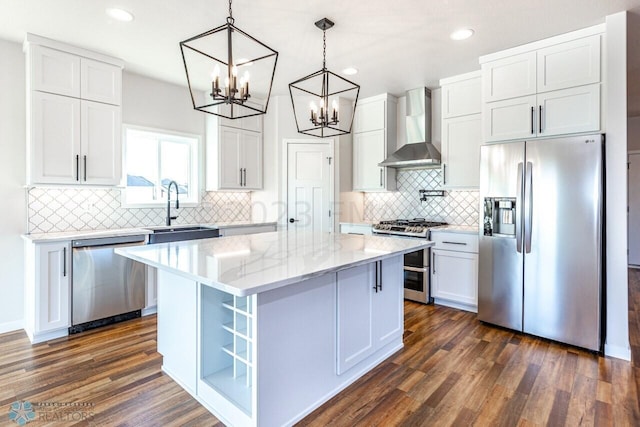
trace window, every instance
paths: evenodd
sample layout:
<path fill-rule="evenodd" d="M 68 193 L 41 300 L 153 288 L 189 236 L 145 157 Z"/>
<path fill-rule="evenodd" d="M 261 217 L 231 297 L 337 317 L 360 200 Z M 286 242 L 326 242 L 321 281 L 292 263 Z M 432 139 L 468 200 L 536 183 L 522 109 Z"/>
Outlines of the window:
<path fill-rule="evenodd" d="M 198 157 L 200 137 L 193 135 L 175 133 L 167 131 L 134 127 L 125 125 L 124 130 L 124 168 L 126 187 L 124 204 L 128 206 L 150 206 L 161 205 L 167 201 L 167 187 L 172 180 L 178 184 L 179 197 L 182 204 L 197 204 L 199 195 L 198 174 Z M 173 198 L 175 198 L 175 190 L 172 186 Z"/>

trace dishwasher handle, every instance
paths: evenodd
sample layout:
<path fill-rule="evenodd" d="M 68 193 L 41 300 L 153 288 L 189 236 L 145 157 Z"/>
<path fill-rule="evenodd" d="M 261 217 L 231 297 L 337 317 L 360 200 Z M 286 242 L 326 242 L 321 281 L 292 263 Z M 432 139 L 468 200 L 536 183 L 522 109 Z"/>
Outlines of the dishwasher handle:
<path fill-rule="evenodd" d="M 72 240 L 72 248 L 94 247 L 103 246 L 128 245 L 142 245 L 146 243 L 147 236 L 144 233 L 139 235 L 122 236 L 110 237 L 94 238 L 78 240 Z"/>

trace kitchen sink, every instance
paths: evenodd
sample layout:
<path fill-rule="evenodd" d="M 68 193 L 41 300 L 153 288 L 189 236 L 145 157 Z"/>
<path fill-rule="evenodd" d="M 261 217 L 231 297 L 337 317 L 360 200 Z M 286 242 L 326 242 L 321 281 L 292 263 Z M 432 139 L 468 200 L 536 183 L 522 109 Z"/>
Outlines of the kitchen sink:
<path fill-rule="evenodd" d="M 145 229 L 153 231 L 153 234 L 149 234 L 148 244 L 180 241 L 202 239 L 220 237 L 219 229 L 215 228 L 196 226 L 186 226 L 182 227 L 178 226 L 174 227 L 169 226 L 169 227 L 164 226 L 162 227 L 150 227 Z"/>

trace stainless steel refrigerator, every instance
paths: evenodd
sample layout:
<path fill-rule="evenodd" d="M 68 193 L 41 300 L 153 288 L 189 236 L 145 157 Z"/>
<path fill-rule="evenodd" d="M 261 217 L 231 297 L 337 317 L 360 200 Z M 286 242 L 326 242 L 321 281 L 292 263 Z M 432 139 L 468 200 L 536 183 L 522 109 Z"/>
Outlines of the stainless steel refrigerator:
<path fill-rule="evenodd" d="M 480 320 L 508 328 L 601 352 L 602 340 L 602 321 L 601 306 L 603 282 L 604 166 L 603 157 L 604 135 L 593 135 L 486 145 L 481 147 L 480 192 L 481 213 L 479 260 L 478 316 Z"/>

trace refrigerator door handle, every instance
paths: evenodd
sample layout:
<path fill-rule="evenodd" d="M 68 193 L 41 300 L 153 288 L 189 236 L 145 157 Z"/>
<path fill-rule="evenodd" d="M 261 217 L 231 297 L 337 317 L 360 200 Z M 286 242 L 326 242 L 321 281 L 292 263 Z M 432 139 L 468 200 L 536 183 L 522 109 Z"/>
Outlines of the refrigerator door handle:
<path fill-rule="evenodd" d="M 525 184 L 525 205 L 524 214 L 525 216 L 524 221 L 525 231 L 524 229 L 525 241 L 525 253 L 530 253 L 531 251 L 532 218 L 532 202 L 533 204 L 532 195 L 532 165 L 531 161 L 526 163 Z"/>
<path fill-rule="evenodd" d="M 516 249 L 518 253 L 522 253 L 522 219 L 521 214 L 523 211 L 522 207 L 523 193 L 523 163 L 519 162 L 517 168 L 517 181 L 516 204 L 515 231 L 516 243 Z"/>

